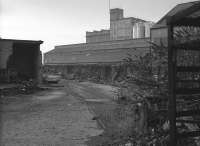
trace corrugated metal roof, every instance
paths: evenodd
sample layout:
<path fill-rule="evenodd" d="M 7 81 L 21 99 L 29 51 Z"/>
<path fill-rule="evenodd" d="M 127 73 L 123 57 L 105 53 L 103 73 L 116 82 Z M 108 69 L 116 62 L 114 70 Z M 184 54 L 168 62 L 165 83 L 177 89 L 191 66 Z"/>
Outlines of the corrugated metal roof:
<path fill-rule="evenodd" d="M 190 3 L 185 3 L 179 4 L 172 9 L 171 11 L 166 14 L 166 16 L 173 16 L 180 12 L 189 8 L 195 4 L 199 2 L 188 2 Z"/>
<path fill-rule="evenodd" d="M 188 16 L 186 17 L 191 18 L 196 18 L 200 17 L 200 10 L 196 12 L 195 12 Z"/>
<path fill-rule="evenodd" d="M 126 48 L 107 50 L 92 50 L 76 52 L 65 52 L 59 53 L 61 52 L 56 52 L 44 55 L 44 60 L 45 64 L 80 64 L 103 63 L 112 63 L 121 62 L 130 55 L 131 55 L 132 59 L 138 59 L 138 57 L 144 56 L 148 51 L 149 53 L 149 47 L 144 47 L 142 48 Z"/>
<path fill-rule="evenodd" d="M 104 42 L 90 43 L 74 44 L 68 45 L 55 46 L 55 49 L 48 52 L 46 53 L 48 54 L 58 52 L 71 52 L 78 51 L 95 50 L 107 50 L 111 49 L 126 48 L 136 48 L 145 47 L 149 47 L 150 44 L 148 42 L 151 40 L 148 38 L 140 38 L 142 39 L 138 39 L 122 40 L 108 41 Z"/>
<path fill-rule="evenodd" d="M 195 5 L 200 3 L 200 1 L 195 1 L 191 2 L 179 4 L 176 6 L 171 10 L 162 18 L 156 23 L 158 24 L 162 24 L 166 23 L 166 18 L 171 17 L 173 17 L 177 15 L 178 14 L 179 14 L 184 11 L 194 6 L 195 6 Z M 188 16 L 184 16 L 186 17 L 195 18 L 200 17 L 200 11 L 193 13 Z"/>

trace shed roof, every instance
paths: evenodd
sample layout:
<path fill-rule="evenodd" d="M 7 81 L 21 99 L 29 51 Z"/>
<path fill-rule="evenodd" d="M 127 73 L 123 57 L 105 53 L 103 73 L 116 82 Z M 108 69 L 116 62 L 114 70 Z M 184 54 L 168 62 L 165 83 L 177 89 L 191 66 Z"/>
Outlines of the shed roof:
<path fill-rule="evenodd" d="M 10 39 L 0 39 L 0 41 L 8 41 L 16 43 L 28 43 L 41 44 L 44 42 L 40 40 L 24 40 Z"/>
<path fill-rule="evenodd" d="M 199 27 L 200 23 L 200 1 L 195 1 L 191 2 L 179 4 L 176 6 L 171 10 L 162 18 L 157 22 L 157 24 L 162 25 L 170 25 L 168 24 L 175 25 L 198 25 Z"/>

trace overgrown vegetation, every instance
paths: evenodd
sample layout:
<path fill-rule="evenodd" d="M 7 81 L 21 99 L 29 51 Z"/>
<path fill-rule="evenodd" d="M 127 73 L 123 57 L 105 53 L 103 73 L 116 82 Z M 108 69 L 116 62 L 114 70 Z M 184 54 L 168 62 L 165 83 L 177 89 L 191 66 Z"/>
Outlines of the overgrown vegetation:
<path fill-rule="evenodd" d="M 151 145 L 158 146 L 169 146 L 169 137 L 168 132 L 169 128 L 169 124 L 167 116 L 167 112 L 168 84 L 168 69 L 167 71 L 168 60 L 167 56 L 168 48 L 164 46 L 164 45 L 161 41 L 159 45 L 151 43 L 151 52 L 147 53 L 145 56 L 141 57 L 137 60 L 131 59 L 135 56 L 130 56 L 124 60 L 123 65 L 128 66 L 131 70 L 128 76 L 126 76 L 125 80 L 121 86 L 122 90 L 121 97 L 125 96 L 130 100 L 139 102 L 143 105 L 147 105 L 147 122 L 146 120 L 147 129 L 142 133 L 138 133 L 138 131 L 134 131 L 138 134 L 134 135 L 132 141 L 136 146 L 147 146 Z M 174 37 L 175 43 L 180 44 L 187 42 L 188 46 L 185 47 L 191 47 L 199 43 L 200 33 L 200 28 L 180 27 L 175 29 Z M 191 51 L 179 51 L 177 58 L 177 64 L 184 66 L 199 65 L 199 52 Z M 195 139 L 189 138 L 179 141 L 178 140 L 178 145 L 185 146 L 194 146 L 198 145 Z M 187 73 L 183 74 L 177 76 L 186 79 L 199 79 L 199 74 L 190 74 Z M 185 106 L 188 102 L 183 100 L 182 103 L 178 104 L 178 108 L 189 108 Z M 199 101 L 190 101 L 193 106 L 195 102 L 195 107 L 200 107 Z M 185 128 L 181 128 L 188 132 L 189 129 L 187 125 L 184 125 Z M 123 93 L 123 87 L 125 91 L 127 89 L 126 93 Z M 197 86 L 189 84 L 190 87 Z M 180 86 L 186 86 L 181 84 Z"/>
<path fill-rule="evenodd" d="M 116 129 L 105 136 L 109 139 L 104 139 L 103 146 L 110 145 L 116 145 L 114 146 L 130 143 L 135 146 L 169 146 L 169 134 L 168 136 L 169 128 L 168 112 L 167 114 L 168 105 L 168 49 L 162 41 L 160 41 L 159 45 L 151 42 L 151 51 L 143 56 L 133 56 L 129 55 L 122 63 L 114 66 L 108 66 L 100 65 L 88 66 L 85 70 L 80 67 L 73 75 L 73 79 L 84 80 L 88 80 L 99 83 L 108 83 L 120 87 L 120 90 L 118 104 L 119 102 L 118 108 L 111 109 L 109 105 L 105 108 L 104 105 L 97 105 L 101 107 L 102 111 L 96 111 L 97 113 L 101 113 L 102 121 L 111 125 L 111 129 Z M 175 28 L 174 38 L 176 43 L 181 44 L 187 42 L 188 46 L 183 47 L 191 47 L 200 41 L 200 28 L 184 27 Z M 177 64 L 183 66 L 200 65 L 200 54 L 194 51 L 178 51 Z M 182 110 L 189 107 L 194 108 L 200 108 L 199 100 L 189 102 L 183 101 L 176 106 Z M 179 146 L 198 146 L 198 144 L 192 137 L 178 142 Z M 200 79 L 200 74 L 183 73 L 185 74 L 177 74 L 178 77 L 186 79 Z M 71 67 L 67 72 L 74 71 L 76 67 Z M 183 125 L 185 131 L 189 130 L 188 125 Z M 195 85 L 187 84 L 187 86 L 193 87 Z M 112 70 L 116 70 L 113 75 Z M 120 118 L 117 118 L 121 115 L 124 115 Z M 179 86 L 186 86 L 182 84 Z M 198 119 L 200 117 L 194 117 Z M 128 116 L 124 116 L 128 114 Z"/>
<path fill-rule="evenodd" d="M 142 107 L 139 108 L 145 108 L 147 109 L 139 112 L 146 112 L 144 116 L 145 121 L 139 124 L 143 124 L 142 128 L 146 129 L 139 129 L 139 131 L 135 131 L 137 134 L 133 135 L 132 142 L 139 146 L 142 145 L 146 145 L 155 144 L 159 146 L 163 145 L 167 145 L 168 137 L 167 133 L 168 127 L 168 120 L 166 115 L 163 111 L 167 111 L 167 102 L 168 92 L 167 94 L 168 89 L 167 88 L 168 78 L 167 73 L 168 75 L 167 67 L 168 63 L 167 58 L 167 49 L 161 41 L 160 45 L 155 44 L 151 42 L 151 51 L 144 56 L 139 58 L 138 60 L 134 60 L 135 57 L 129 55 L 129 57 L 125 59 L 123 65 L 128 66 L 130 69 L 129 75 L 127 76 L 125 81 L 122 86 L 129 94 L 128 97 L 122 93 L 121 97 L 126 96 L 129 100 L 134 101 Z M 139 132 L 142 130 L 144 132 Z M 165 127 L 162 126 L 165 124 Z"/>

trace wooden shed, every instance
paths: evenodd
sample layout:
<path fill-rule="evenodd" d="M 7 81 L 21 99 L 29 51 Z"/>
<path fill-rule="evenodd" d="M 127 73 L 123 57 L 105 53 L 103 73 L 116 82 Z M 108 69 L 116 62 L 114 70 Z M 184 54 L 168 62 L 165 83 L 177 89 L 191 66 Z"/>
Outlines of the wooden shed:
<path fill-rule="evenodd" d="M 184 138 L 191 137 L 200 137 L 200 132 L 199 125 L 200 121 L 199 117 L 200 113 L 200 97 L 199 99 L 200 91 L 200 1 L 193 1 L 195 2 L 183 3 L 176 6 L 171 10 L 152 28 L 151 33 L 151 40 L 154 42 L 159 43 L 162 41 L 168 48 L 168 67 L 169 89 L 169 105 L 168 109 L 169 113 L 170 129 L 170 146 L 176 146 L 179 141 Z M 188 125 L 196 125 L 194 129 L 184 130 L 178 126 L 183 124 Z"/>
<path fill-rule="evenodd" d="M 0 83 L 7 82 L 7 83 L 16 82 L 20 80 L 29 80 L 31 79 L 40 82 L 40 70 L 42 63 L 42 55 L 40 50 L 40 46 L 43 42 L 42 41 L 24 40 L 3 39 L 0 39 Z"/>

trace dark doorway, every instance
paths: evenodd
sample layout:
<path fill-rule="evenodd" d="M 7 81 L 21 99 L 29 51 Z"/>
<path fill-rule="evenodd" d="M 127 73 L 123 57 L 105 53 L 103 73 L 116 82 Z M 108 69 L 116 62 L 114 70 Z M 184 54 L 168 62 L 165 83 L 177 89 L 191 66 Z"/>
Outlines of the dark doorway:
<path fill-rule="evenodd" d="M 38 45 L 34 44 L 26 43 L 14 43 L 13 46 L 13 52 L 8 61 L 8 68 L 10 72 L 10 76 L 11 80 L 25 80 L 36 79 L 37 77 L 37 65 L 38 53 L 39 49 Z"/>

